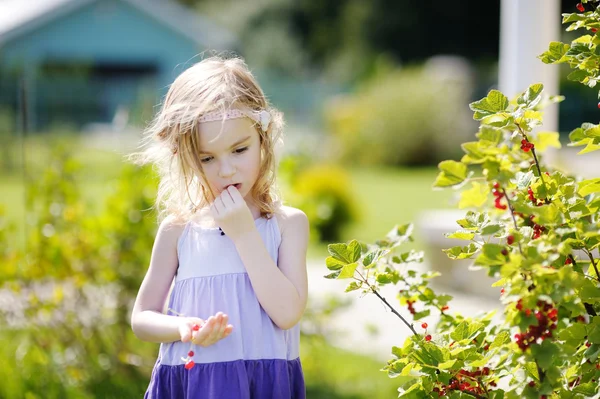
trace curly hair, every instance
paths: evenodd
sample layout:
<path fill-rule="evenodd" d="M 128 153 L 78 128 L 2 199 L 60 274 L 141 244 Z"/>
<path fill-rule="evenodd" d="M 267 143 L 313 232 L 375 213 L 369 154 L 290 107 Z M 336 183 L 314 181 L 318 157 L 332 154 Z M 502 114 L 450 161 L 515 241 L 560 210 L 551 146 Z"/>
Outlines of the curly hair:
<path fill-rule="evenodd" d="M 243 59 L 236 57 L 229 58 L 214 56 L 196 63 L 178 76 L 170 87 L 159 112 L 144 132 L 141 145 L 142 151 L 131 154 L 128 158 L 138 165 L 154 164 L 160 179 L 155 205 L 159 221 L 170 215 L 176 221 L 185 222 L 191 219 L 198 210 L 205 208 L 216 198 L 206 181 L 199 155 L 199 118 L 208 113 L 243 108 L 259 111 L 266 110 L 271 114 L 271 123 L 266 131 L 254 124 L 259 135 L 261 150 L 261 161 L 259 176 L 251 190 L 250 195 L 259 208 L 261 216 L 270 217 L 277 209 L 280 199 L 276 186 L 277 149 L 282 142 L 283 114 L 269 104 L 262 90 Z"/>

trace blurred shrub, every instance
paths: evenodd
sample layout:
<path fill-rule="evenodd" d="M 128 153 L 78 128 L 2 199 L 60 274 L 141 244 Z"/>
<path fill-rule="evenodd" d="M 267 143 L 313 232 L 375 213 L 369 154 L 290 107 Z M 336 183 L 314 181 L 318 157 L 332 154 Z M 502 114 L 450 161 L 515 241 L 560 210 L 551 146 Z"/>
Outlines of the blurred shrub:
<path fill-rule="evenodd" d="M 476 127 L 467 107 L 471 90 L 471 84 L 466 64 L 451 58 L 439 58 L 429 61 L 425 66 L 399 69 L 386 68 L 352 94 L 334 99 L 326 109 L 325 120 L 334 138 L 332 152 L 348 163 L 366 165 L 406 165 L 411 166 L 435 164 L 444 159 L 453 158 L 459 154 L 461 143 L 474 132 Z"/>
<path fill-rule="evenodd" d="M 0 354 L 4 366 L 0 371 L 0 380 L 10 382 L 0 385 L 0 398 L 82 398 L 135 397 L 145 390 L 157 347 L 137 340 L 130 331 L 129 314 L 135 294 L 148 264 L 156 223 L 153 215 L 141 212 L 150 208 L 156 184 L 149 169 L 141 170 L 130 167 L 125 168 L 116 191 L 107 201 L 101 216 L 92 216 L 87 206 L 81 199 L 76 177 L 80 167 L 65 150 L 60 149 L 47 160 L 47 167 L 35 182 L 28 182 L 28 236 L 25 250 L 17 250 L 8 238 L 9 224 L 0 222 L 0 254 L 3 266 L 0 276 L 0 338 L 4 344 Z"/>
<path fill-rule="evenodd" d="M 329 242 L 336 236 L 339 241 L 343 231 L 348 225 L 357 221 L 359 217 L 359 209 L 350 187 L 349 177 L 345 171 L 336 165 L 324 164 L 309 165 L 309 161 L 305 158 L 299 157 L 289 157 L 282 162 L 281 170 L 288 182 L 290 193 L 290 202 L 304 211 L 309 219 L 311 230 L 311 238 L 318 241 Z"/>
<path fill-rule="evenodd" d="M 139 341 L 130 330 L 129 317 L 134 299 L 147 268 L 157 225 L 153 213 L 149 212 L 156 189 L 156 181 L 150 168 L 124 167 L 119 178 L 108 189 L 110 193 L 99 215 L 92 213 L 83 198 L 79 181 L 82 168 L 65 148 L 59 148 L 46 157 L 47 167 L 28 182 L 27 227 L 28 238 L 24 249 L 18 248 L 13 240 L 15 227 L 0 205 L 0 339 L 3 344 L 0 349 L 0 398 L 60 399 L 125 398 L 141 397 L 149 382 L 151 369 L 156 359 L 158 344 Z M 303 333 L 301 347 L 308 393 L 311 398 L 361 399 L 389 397 L 396 382 L 377 370 L 381 365 L 373 359 L 334 348 L 322 336 L 329 317 L 341 304 L 335 302 L 307 311 L 308 333 Z"/>

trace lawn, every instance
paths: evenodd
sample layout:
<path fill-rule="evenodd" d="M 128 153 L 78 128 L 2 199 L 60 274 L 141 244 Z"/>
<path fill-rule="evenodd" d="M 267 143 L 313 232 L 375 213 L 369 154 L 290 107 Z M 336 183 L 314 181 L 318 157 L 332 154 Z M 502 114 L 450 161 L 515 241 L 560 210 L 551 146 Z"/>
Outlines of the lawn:
<path fill-rule="evenodd" d="M 349 176 L 351 189 L 360 208 L 360 220 L 345 231 L 341 241 L 356 239 L 367 243 L 371 243 L 382 238 L 397 224 L 416 223 L 421 212 L 431 209 L 447 208 L 451 206 L 450 201 L 453 194 L 451 190 L 433 190 L 432 185 L 437 174 L 437 167 L 411 169 L 393 168 L 355 168 L 346 170 Z M 314 244 L 310 247 L 309 258 L 314 259 L 321 259 L 327 256 L 326 244 Z M 414 249 L 421 249 L 424 245 L 420 242 L 417 228 L 413 245 Z"/>

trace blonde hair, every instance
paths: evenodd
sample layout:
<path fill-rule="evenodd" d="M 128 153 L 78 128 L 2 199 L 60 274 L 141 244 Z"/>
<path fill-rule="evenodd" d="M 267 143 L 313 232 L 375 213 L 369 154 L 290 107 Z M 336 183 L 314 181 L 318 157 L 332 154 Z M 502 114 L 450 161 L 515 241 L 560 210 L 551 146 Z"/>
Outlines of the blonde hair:
<path fill-rule="evenodd" d="M 230 109 L 247 108 L 257 111 L 266 110 L 271 114 L 271 123 L 265 132 L 260 126 L 254 125 L 259 135 L 261 150 L 261 162 L 258 178 L 250 193 L 262 216 L 271 217 L 280 202 L 276 186 L 276 147 L 282 142 L 283 116 L 279 111 L 270 106 L 262 90 L 242 58 L 214 56 L 197 63 L 179 75 L 171 85 L 160 110 L 151 124 L 144 132 L 141 146 L 144 150 L 130 155 L 130 159 L 137 164 L 154 164 L 160 179 L 155 205 L 159 221 L 170 215 L 175 221 L 182 222 L 190 220 L 198 210 L 205 208 L 214 200 L 215 196 L 206 181 L 199 155 L 199 118 L 210 112 L 225 112 Z"/>

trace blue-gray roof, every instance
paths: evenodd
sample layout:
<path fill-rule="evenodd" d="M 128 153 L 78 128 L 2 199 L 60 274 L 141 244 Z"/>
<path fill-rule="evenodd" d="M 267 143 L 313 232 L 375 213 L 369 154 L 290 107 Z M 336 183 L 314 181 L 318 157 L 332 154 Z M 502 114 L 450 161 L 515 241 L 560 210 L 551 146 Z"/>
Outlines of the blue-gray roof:
<path fill-rule="evenodd" d="M 229 49 L 235 46 L 237 41 L 234 35 L 208 19 L 197 14 L 172 1 L 166 0 L 120 0 L 133 6 L 159 22 L 204 47 L 219 49 Z M 0 44 L 19 36 L 76 10 L 82 6 L 103 0 L 0 0 Z"/>

